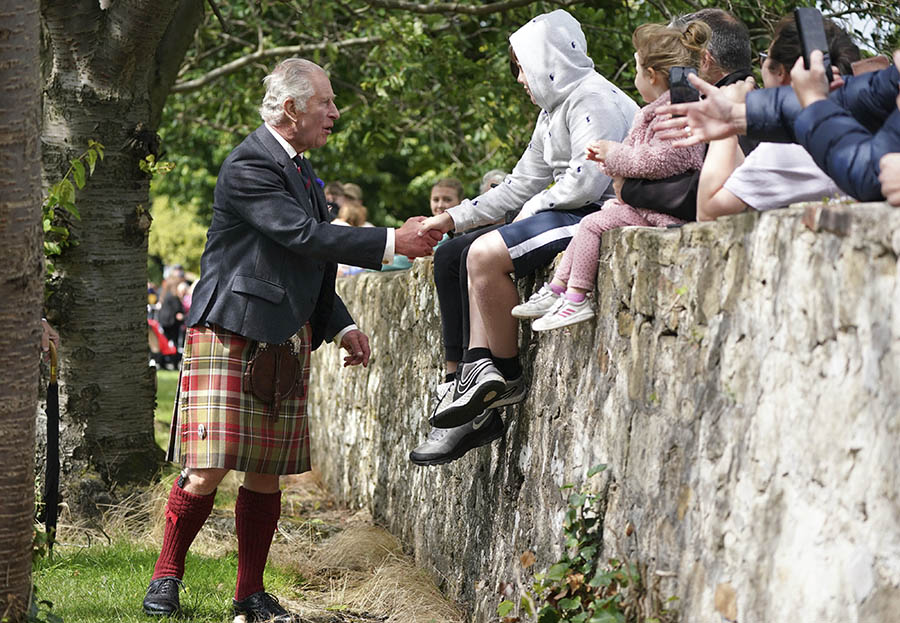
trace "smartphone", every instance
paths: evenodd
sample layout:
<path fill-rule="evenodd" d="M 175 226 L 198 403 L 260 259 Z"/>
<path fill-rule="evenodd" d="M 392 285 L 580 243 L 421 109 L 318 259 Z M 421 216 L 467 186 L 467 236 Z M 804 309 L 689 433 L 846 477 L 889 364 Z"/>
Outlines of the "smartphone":
<path fill-rule="evenodd" d="M 823 17 L 818 9 L 807 7 L 796 7 L 794 11 L 794 16 L 803 51 L 804 65 L 807 71 L 810 67 L 810 55 L 812 51 L 817 49 L 823 51 L 826 75 L 829 85 L 833 79 L 828 42 L 825 34 Z"/>
<path fill-rule="evenodd" d="M 698 71 L 692 67 L 674 66 L 669 69 L 669 86 L 671 103 L 677 103 L 699 101 L 699 92 L 688 80 L 688 75 L 692 73 L 696 75 Z"/>

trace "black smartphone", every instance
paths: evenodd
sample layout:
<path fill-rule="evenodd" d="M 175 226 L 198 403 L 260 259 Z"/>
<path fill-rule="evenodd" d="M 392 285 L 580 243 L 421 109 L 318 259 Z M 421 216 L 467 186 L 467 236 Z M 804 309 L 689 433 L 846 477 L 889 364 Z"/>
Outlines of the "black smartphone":
<path fill-rule="evenodd" d="M 818 9 L 809 7 L 796 7 L 794 11 L 794 16 L 803 51 L 804 67 L 808 70 L 810 66 L 810 55 L 812 51 L 817 49 L 823 51 L 826 75 L 829 85 L 833 79 L 828 43 L 824 28 L 824 23 L 822 15 Z"/>
<path fill-rule="evenodd" d="M 671 103 L 693 102 L 699 100 L 699 92 L 688 80 L 688 74 L 697 74 L 697 70 L 692 67 L 674 66 L 669 69 L 669 86 Z"/>

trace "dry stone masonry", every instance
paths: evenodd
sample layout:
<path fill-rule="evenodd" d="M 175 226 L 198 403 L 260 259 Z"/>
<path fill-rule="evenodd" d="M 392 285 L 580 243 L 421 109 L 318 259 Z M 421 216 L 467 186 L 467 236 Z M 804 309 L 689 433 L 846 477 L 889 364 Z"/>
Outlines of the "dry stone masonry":
<path fill-rule="evenodd" d="M 368 369 L 343 369 L 337 349 L 326 345 L 314 355 L 311 403 L 315 463 L 332 491 L 349 506 L 366 507 L 407 546 L 420 565 L 431 570 L 448 595 L 466 606 L 474 622 L 495 620 L 501 582 L 522 582 L 560 557 L 566 494 L 559 488 L 568 483 L 602 492 L 606 557 L 625 556 L 646 566 L 647 580 L 662 597 L 676 596 L 682 622 L 875 622 L 900 620 L 900 212 L 883 204 L 831 204 L 736 216 L 670 230 L 628 227 L 604 235 L 597 289 L 598 318 L 570 328 L 537 335 L 523 322 L 520 341 L 531 392 L 523 404 L 505 409 L 506 438 L 446 466 L 422 468 L 410 464 L 406 454 L 427 435 L 426 415 L 434 404 L 429 392 L 442 374 L 439 316 L 430 260 L 418 260 L 410 272 L 364 275 L 339 281 L 339 291 L 370 339 L 374 355 Z M 534 569 L 522 570 L 518 556 L 528 549 L 538 556 Z M 601 462 L 609 469 L 587 481 L 587 470 Z M 534 290 L 534 281 L 519 285 L 524 296 Z"/>

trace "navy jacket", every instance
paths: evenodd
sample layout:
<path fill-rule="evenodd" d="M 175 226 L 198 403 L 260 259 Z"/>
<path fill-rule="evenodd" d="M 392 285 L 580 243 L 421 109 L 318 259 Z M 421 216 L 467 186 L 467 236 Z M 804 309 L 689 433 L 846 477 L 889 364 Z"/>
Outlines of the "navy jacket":
<path fill-rule="evenodd" d="M 251 339 L 280 344 L 299 330 L 308 320 L 311 324 L 313 349 L 353 322 L 346 308 L 334 291 L 337 262 L 376 269 L 380 268 L 387 237 L 386 229 L 344 227 L 329 224 L 324 191 L 313 181 L 309 192 L 295 164 L 265 126 L 260 126 L 229 154 L 219 172 L 214 195 L 213 215 L 201 261 L 201 276 L 193 292 L 187 325 L 214 324 Z"/>
<path fill-rule="evenodd" d="M 845 76 L 845 85 L 830 94 L 827 100 L 815 103 L 802 110 L 791 86 L 753 91 L 747 95 L 747 133 L 752 137 L 775 142 L 796 142 L 804 146 L 822 170 L 831 177 L 843 191 L 862 201 L 883 200 L 879 180 L 879 160 L 886 153 L 900 151 L 900 114 L 897 103 L 899 74 L 897 68 L 893 67 L 855 77 Z"/>

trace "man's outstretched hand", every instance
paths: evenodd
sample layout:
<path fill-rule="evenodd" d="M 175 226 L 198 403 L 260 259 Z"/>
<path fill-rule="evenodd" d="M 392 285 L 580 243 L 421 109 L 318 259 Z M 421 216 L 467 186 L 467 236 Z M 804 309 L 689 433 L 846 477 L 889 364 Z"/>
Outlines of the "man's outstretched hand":
<path fill-rule="evenodd" d="M 421 223 L 427 219 L 423 215 L 409 218 L 401 228 L 395 230 L 395 254 L 404 255 L 411 258 L 432 255 L 434 246 L 442 239 L 443 233 L 437 230 L 430 230 L 420 233 Z"/>
<path fill-rule="evenodd" d="M 670 119 L 660 122 L 657 126 L 657 137 L 666 140 L 674 140 L 674 147 L 683 147 L 746 133 L 746 104 L 734 102 L 727 93 L 691 73 L 687 78 L 705 97 L 699 101 L 687 103 L 679 103 L 660 106 L 657 110 L 658 115 L 666 114 L 677 115 Z"/>

